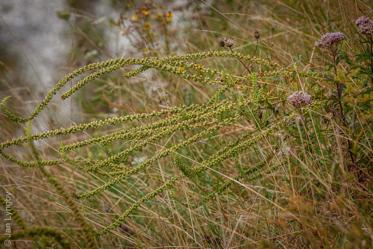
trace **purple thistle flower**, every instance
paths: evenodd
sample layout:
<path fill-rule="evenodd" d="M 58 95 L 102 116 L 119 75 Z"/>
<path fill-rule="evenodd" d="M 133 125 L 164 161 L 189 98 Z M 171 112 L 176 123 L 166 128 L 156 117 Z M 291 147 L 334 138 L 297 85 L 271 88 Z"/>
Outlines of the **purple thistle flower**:
<path fill-rule="evenodd" d="M 336 45 L 340 42 L 345 39 L 345 35 L 343 33 L 339 32 L 330 32 L 332 33 L 327 33 L 322 36 L 315 44 L 317 47 L 324 48 L 330 48 L 334 45 Z"/>
<path fill-rule="evenodd" d="M 369 35 L 373 34 L 373 20 L 366 16 L 360 16 L 355 22 L 355 23 L 358 27 L 361 34 L 365 35 Z"/>
<path fill-rule="evenodd" d="M 299 108 L 303 106 L 305 106 L 311 104 L 312 100 L 312 96 L 307 93 L 308 92 L 300 91 L 296 91 L 287 98 L 288 102 L 292 104 L 295 108 Z"/>

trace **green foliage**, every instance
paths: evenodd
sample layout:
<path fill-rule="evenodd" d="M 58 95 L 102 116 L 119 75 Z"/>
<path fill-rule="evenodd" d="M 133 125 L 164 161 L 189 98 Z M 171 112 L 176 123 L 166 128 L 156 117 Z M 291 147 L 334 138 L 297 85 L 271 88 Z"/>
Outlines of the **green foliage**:
<path fill-rule="evenodd" d="M 26 228 L 26 224 L 24 220 L 22 218 L 17 211 L 17 210 L 10 206 L 9 208 L 9 212 L 12 218 L 16 223 L 19 227 L 24 229 Z M 4 198 L 0 197 L 0 203 L 3 205 L 1 206 L 6 206 L 6 200 Z"/>
<path fill-rule="evenodd" d="M 64 235 L 57 231 L 56 229 L 48 227 L 38 227 L 34 226 L 36 227 L 31 227 L 23 230 L 19 232 L 12 234 L 10 238 L 6 237 L 0 237 L 0 243 L 2 243 L 3 244 L 5 240 L 9 239 L 11 240 L 24 239 L 33 238 L 31 239 L 46 237 L 49 239 L 53 239 L 62 247 L 60 248 L 67 249 L 72 248 L 69 242 L 65 239 Z"/>
<path fill-rule="evenodd" d="M 25 167 L 38 167 L 51 186 L 59 193 L 70 208 L 82 228 L 87 245 L 93 249 L 96 245 L 95 236 L 105 234 L 121 226 L 130 215 L 142 205 L 152 200 L 166 190 L 173 188 L 186 177 L 197 182 L 202 173 L 213 171 L 226 161 L 244 156 L 249 150 L 263 142 L 277 141 L 282 132 L 294 129 L 290 133 L 298 143 L 303 143 L 303 132 L 313 140 L 322 139 L 320 134 L 308 134 L 305 128 L 298 136 L 299 124 L 296 120 L 303 119 L 313 119 L 311 115 L 324 112 L 325 100 L 315 98 L 313 104 L 301 109 L 289 109 L 284 105 L 288 91 L 289 84 L 298 79 L 318 85 L 326 78 L 312 71 L 299 72 L 296 66 L 285 68 L 272 61 L 249 56 L 234 51 L 211 51 L 198 53 L 160 58 L 155 57 L 141 58 L 126 58 L 114 59 L 99 63 L 90 64 L 74 71 L 60 80 L 28 117 L 21 117 L 7 108 L 5 99 L 1 104 L 1 109 L 8 118 L 20 124 L 33 121 L 49 104 L 52 99 L 68 83 L 79 77 L 74 86 L 61 95 L 62 99 L 67 99 L 91 82 L 110 73 L 134 65 L 139 65 L 137 69 L 124 74 L 124 78 L 130 78 L 150 69 L 155 69 L 163 73 L 174 75 L 184 80 L 188 80 L 208 86 L 215 85 L 220 88 L 204 103 L 188 103 L 183 106 L 173 107 L 147 113 L 138 113 L 105 118 L 71 126 L 66 128 L 58 128 L 35 134 L 29 134 L 0 143 L 0 153 L 5 159 Z M 102 184 L 79 194 L 78 198 L 98 197 L 105 190 L 112 191 L 114 187 L 124 183 L 131 176 L 145 172 L 153 165 L 165 158 L 175 158 L 175 154 L 186 152 L 191 155 L 196 147 L 204 151 L 203 160 L 196 165 L 186 164 L 179 157 L 173 161 L 183 174 L 172 176 L 152 191 L 145 194 L 138 198 L 115 219 L 99 231 L 94 231 L 71 196 L 44 166 L 65 164 L 80 168 L 103 179 Z M 270 158 L 276 158 L 272 167 L 267 167 L 269 158 L 256 166 L 244 169 L 237 175 L 232 177 L 235 182 L 243 178 L 253 181 L 261 178 L 261 173 L 268 171 L 276 171 L 285 164 L 285 160 L 279 159 L 273 147 Z M 227 72 L 224 67 L 217 69 L 209 67 L 208 63 L 214 59 L 223 57 L 227 60 L 258 66 L 256 72 L 250 72 L 243 76 Z M 58 136 L 61 145 L 53 160 L 41 159 L 32 142 Z M 140 151 L 150 147 L 156 142 L 160 142 L 174 134 L 175 138 L 148 158 L 135 166 L 128 166 L 129 157 Z M 31 143 L 35 161 L 21 161 L 9 155 L 4 151 L 12 146 L 19 146 Z M 49 235 L 55 238 L 65 248 L 67 245 L 56 232 L 46 229 L 33 228 L 14 235 L 19 237 Z M 204 203 L 221 194 L 232 185 L 232 181 L 225 181 L 221 184 L 216 184 L 215 191 L 204 197 Z M 255 129 L 242 129 L 237 136 L 226 135 L 222 130 L 243 127 L 249 123 L 255 124 Z M 83 132 L 92 132 L 91 137 L 73 142 L 67 142 L 63 139 Z M 314 172 L 301 164 L 300 169 L 313 175 L 325 189 L 329 191 L 329 186 Z M 208 151 L 199 141 L 212 140 L 216 136 L 216 149 Z M 302 159 L 307 161 L 307 153 L 313 150 L 312 145 L 304 145 Z M 274 196 L 268 191 L 265 196 L 269 202 L 273 203 Z M 108 133 L 104 128 L 109 126 L 117 130 Z M 93 153 L 104 151 L 104 159 Z M 302 125 L 310 127 L 310 121 Z M 114 145 L 125 141 L 127 144 Z M 267 82 L 276 82 L 272 86 Z M 208 62 L 196 63 L 204 60 Z"/>
<path fill-rule="evenodd" d="M 70 195 L 56 179 L 56 178 L 51 175 L 43 166 L 44 166 L 41 162 L 39 154 L 30 135 L 31 135 L 31 127 L 29 122 L 25 130 L 26 136 L 29 140 L 30 148 L 31 146 L 32 153 L 36 161 L 41 172 L 47 180 L 51 186 L 53 186 L 58 194 L 63 198 L 66 203 L 71 209 L 78 223 L 81 225 L 87 245 L 91 248 L 97 248 L 97 246 L 92 228 L 86 221 L 80 209 Z M 34 236 L 40 235 L 47 232 L 47 236 L 50 232 L 52 237 L 56 237 L 56 239 L 63 247 L 67 246 L 67 245 L 58 234 L 58 233 L 52 230 L 46 229 L 44 228 L 39 230 L 37 229 L 32 229 L 29 231 L 23 231 L 27 234 Z M 53 236 L 53 232 L 55 233 Z"/>

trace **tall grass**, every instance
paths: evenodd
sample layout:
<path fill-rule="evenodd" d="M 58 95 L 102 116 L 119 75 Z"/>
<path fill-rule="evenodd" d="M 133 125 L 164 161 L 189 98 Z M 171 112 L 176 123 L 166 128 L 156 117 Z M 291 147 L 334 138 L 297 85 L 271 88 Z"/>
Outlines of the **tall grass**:
<path fill-rule="evenodd" d="M 358 12 L 371 13 L 371 7 L 363 2 L 343 4 L 339 1 L 326 1 L 330 5 L 322 7 L 318 1 L 308 1 L 302 4 L 289 1 L 276 1 L 276 11 L 260 4 L 263 13 L 252 15 L 250 11 L 258 7 L 242 1 L 224 1 L 221 6 L 213 5 L 212 14 L 202 20 L 202 27 L 220 35 L 201 34 L 189 44 L 192 51 L 209 43 L 218 48 L 204 52 L 190 52 L 183 55 L 152 56 L 141 58 L 120 58 L 89 64 L 73 71 L 58 82 L 30 114 L 22 116 L 7 106 L 8 99 L 1 101 L 1 109 L 7 118 L 23 128 L 32 124 L 59 94 L 63 100 L 92 88 L 102 102 L 111 105 L 118 101 L 118 90 L 132 106 L 121 106 L 121 114 L 115 115 L 101 113 L 91 105 L 93 119 L 83 123 L 32 134 L 30 128 L 25 134 L 0 143 L 0 151 L 3 158 L 22 167 L 22 175 L 36 174 L 40 179 L 22 179 L 32 185 L 19 195 L 37 196 L 38 202 L 29 205 L 43 213 L 37 221 L 25 219 L 38 213 L 30 209 L 29 214 L 13 214 L 18 225 L 11 239 L 30 238 L 40 247 L 55 246 L 85 248 L 160 248 L 164 247 L 207 248 L 366 248 L 373 246 L 372 197 L 372 81 L 372 35 L 361 34 L 353 22 L 357 16 L 347 17 L 353 8 Z M 156 71 L 159 79 L 169 82 L 168 91 L 174 93 L 169 105 L 157 104 L 155 99 L 149 99 L 130 81 L 149 70 Z M 324 32 L 345 32 L 345 37 L 326 47 L 314 45 Z M 17 184 L 18 168 L 4 169 L 9 184 Z M 247 30 L 237 25 L 243 22 L 245 27 L 257 22 L 262 24 Z M 29 199 L 16 201 L 25 205 L 19 209 L 27 210 Z M 40 145 L 43 140 L 51 141 L 49 148 Z M 218 37 L 233 37 L 219 43 Z M 47 212 L 51 208 L 58 210 L 57 214 Z M 252 42 L 245 41 L 249 31 Z M 142 99 L 136 104 L 132 99 Z M 48 186 L 54 187 L 52 195 Z M 296 20 L 294 25 L 285 25 Z"/>

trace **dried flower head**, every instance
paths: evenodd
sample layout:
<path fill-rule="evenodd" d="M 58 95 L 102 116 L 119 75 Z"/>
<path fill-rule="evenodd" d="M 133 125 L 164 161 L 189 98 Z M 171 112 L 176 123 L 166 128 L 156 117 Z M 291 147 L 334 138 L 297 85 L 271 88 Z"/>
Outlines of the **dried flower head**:
<path fill-rule="evenodd" d="M 373 20 L 366 16 L 360 16 L 355 22 L 355 23 L 358 27 L 361 34 L 368 35 L 372 35 L 373 33 Z"/>
<path fill-rule="evenodd" d="M 297 91 L 292 94 L 287 98 L 290 103 L 296 108 L 301 108 L 299 107 L 305 106 L 311 104 L 312 100 L 312 96 L 307 93 L 303 91 Z"/>
<path fill-rule="evenodd" d="M 256 40 L 259 40 L 260 39 L 260 35 L 259 31 L 256 30 L 254 33 L 254 36 Z"/>
<path fill-rule="evenodd" d="M 222 47 L 227 48 L 232 48 L 234 46 L 234 42 L 231 38 L 223 37 L 225 38 L 221 38 L 219 41 L 219 45 Z"/>
<path fill-rule="evenodd" d="M 345 35 L 343 33 L 339 32 L 334 32 L 330 33 L 327 33 L 322 36 L 315 44 L 317 47 L 324 48 L 330 48 L 334 45 L 336 45 L 340 42 L 345 39 Z"/>

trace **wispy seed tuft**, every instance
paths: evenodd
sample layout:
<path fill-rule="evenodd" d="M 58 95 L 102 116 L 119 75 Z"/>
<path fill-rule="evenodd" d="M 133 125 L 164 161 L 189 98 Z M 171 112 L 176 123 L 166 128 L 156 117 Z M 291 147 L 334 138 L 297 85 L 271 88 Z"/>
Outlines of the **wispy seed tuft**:
<path fill-rule="evenodd" d="M 224 48 L 231 48 L 233 47 L 235 43 L 234 43 L 233 39 L 225 37 L 220 39 L 219 40 L 219 45 Z"/>

